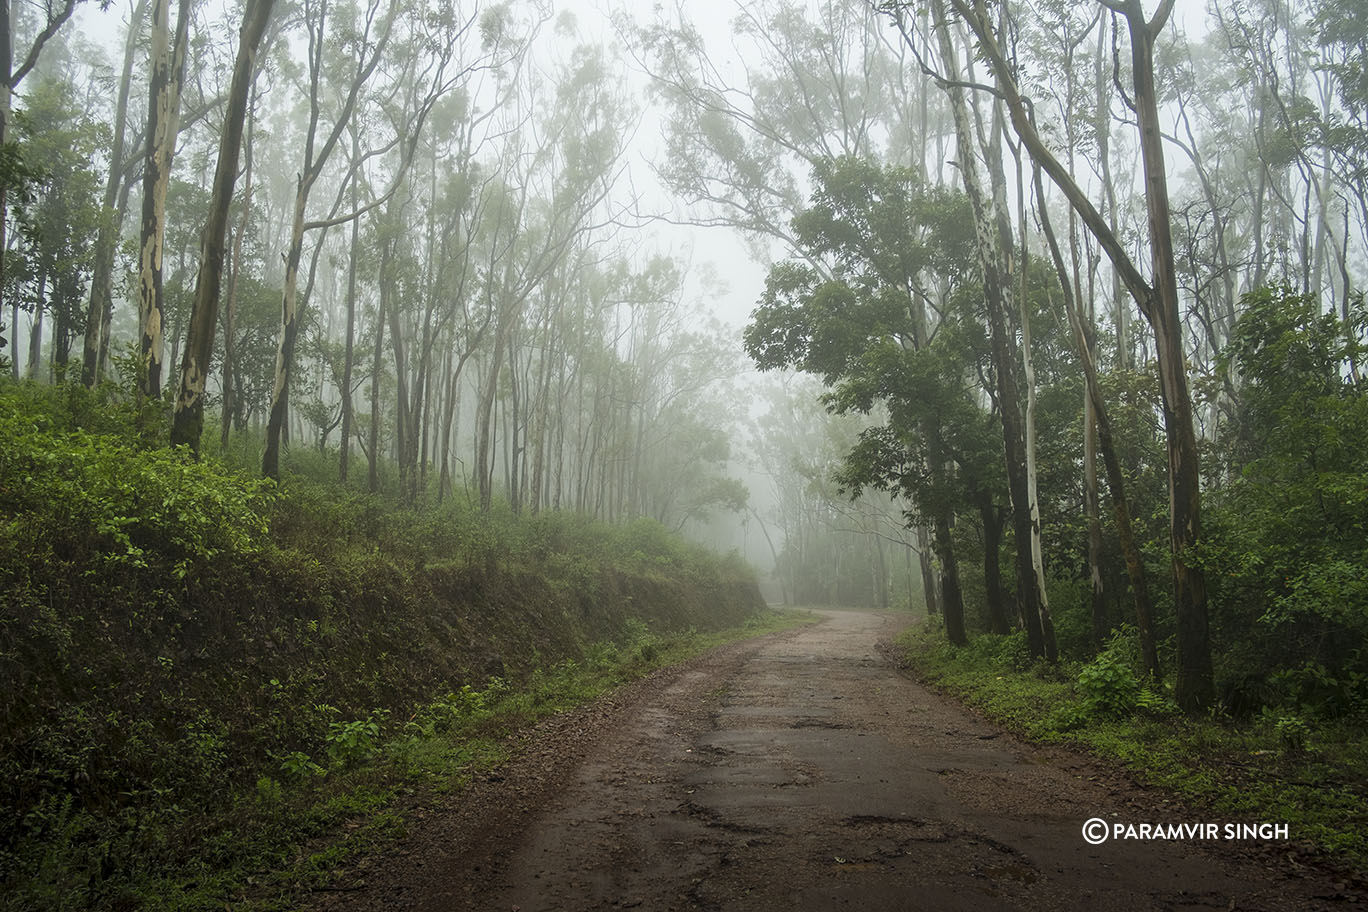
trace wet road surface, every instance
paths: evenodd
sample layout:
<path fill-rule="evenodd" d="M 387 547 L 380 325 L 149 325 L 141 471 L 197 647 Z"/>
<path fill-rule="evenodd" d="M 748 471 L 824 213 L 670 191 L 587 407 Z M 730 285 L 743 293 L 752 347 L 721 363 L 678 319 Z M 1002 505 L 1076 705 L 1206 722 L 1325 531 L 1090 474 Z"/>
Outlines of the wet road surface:
<path fill-rule="evenodd" d="M 1354 887 L 1286 859 L 1292 848 L 1217 841 L 1112 841 L 1092 846 L 1082 838 L 1082 824 L 1092 817 L 1131 823 L 1207 822 L 1210 817 L 1169 809 L 1168 798 L 1139 788 L 1081 756 L 1024 745 L 899 673 L 878 649 L 904 621 L 887 614 L 832 610 L 817 626 L 719 650 L 631 695 L 570 732 L 550 733 L 537 756 L 556 769 L 501 777 L 477 790 L 463 824 L 421 835 L 391 864 L 370 872 L 365 886 L 327 908 L 479 909 L 548 912 L 626 908 L 657 910 L 924 910 L 1075 909 L 1273 910 L 1355 908 Z"/>

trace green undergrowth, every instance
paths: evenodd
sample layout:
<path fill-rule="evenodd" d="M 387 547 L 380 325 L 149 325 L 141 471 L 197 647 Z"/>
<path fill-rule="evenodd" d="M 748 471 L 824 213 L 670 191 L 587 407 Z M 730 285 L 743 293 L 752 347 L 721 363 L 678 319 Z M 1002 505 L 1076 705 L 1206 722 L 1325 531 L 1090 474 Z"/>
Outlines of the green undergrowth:
<path fill-rule="evenodd" d="M 810 614 L 767 611 L 730 630 L 654 635 L 643 622 L 633 621 L 624 641 L 595 643 L 580 660 L 566 660 L 536 671 L 518 685 L 496 676 L 477 687 L 466 685 L 416 707 L 401 721 L 381 712 L 361 720 L 331 723 L 321 752 L 292 754 L 235 794 L 229 808 L 201 822 L 214 835 L 203 841 L 200 852 L 173 867 L 125 872 L 104 885 L 103 902 L 153 912 L 232 909 L 265 911 L 296 908 L 308 894 L 332 885 L 356 860 L 380 851 L 478 775 L 495 772 L 519 752 L 522 736 L 540 719 L 578 707 L 618 687 L 727 642 L 783 630 L 811 620 Z"/>
<path fill-rule="evenodd" d="M 1302 847 L 1338 866 L 1368 872 L 1368 743 L 1361 729 L 1343 722 L 1332 725 L 1285 713 L 1271 713 L 1242 723 L 1214 716 L 1192 718 L 1179 712 L 1166 687 L 1142 680 L 1133 630 L 1124 629 L 1098 657 L 1085 664 L 1063 662 L 1056 666 L 1030 662 L 1022 632 L 1008 637 L 981 635 L 961 649 L 948 644 L 942 632 L 919 626 L 907 632 L 898 640 L 911 671 L 923 680 L 982 712 L 986 717 L 1036 742 L 1076 746 L 1125 767 L 1144 783 L 1174 792 L 1188 803 L 1223 815 L 1231 820 L 1289 825 L 1291 837 Z"/>
<path fill-rule="evenodd" d="M 610 526 L 570 514 L 518 515 L 505 504 L 480 512 L 463 495 L 411 504 L 337 485 L 315 450 L 290 453 L 281 484 L 262 480 L 231 458 L 194 460 L 147 430 L 162 425 L 105 393 L 0 381 L 0 676 L 0 881 L 0 908 L 138 908 L 119 886 L 199 863 L 212 873 L 243 844 L 255 845 L 278 824 L 257 813 L 278 796 L 288 809 L 278 825 L 293 830 L 334 811 L 301 811 L 287 800 L 293 789 L 337 781 L 337 774 L 390 749 L 421 707 L 496 679 L 522 694 L 553 667 L 589 661 L 601 643 L 629 643 L 645 628 L 661 638 L 741 627 L 764 608 L 752 571 L 738 557 L 710 553 L 647 521 Z M 385 814 L 360 809 L 392 802 L 360 788 L 338 792 L 339 810 L 366 819 L 357 831 L 388 827 Z"/>

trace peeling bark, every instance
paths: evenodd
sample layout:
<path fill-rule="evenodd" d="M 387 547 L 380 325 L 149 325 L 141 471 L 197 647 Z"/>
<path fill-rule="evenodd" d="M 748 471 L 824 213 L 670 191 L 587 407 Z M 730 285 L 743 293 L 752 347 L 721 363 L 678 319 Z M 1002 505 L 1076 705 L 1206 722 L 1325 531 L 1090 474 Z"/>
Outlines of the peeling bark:
<path fill-rule="evenodd" d="M 146 162 L 144 171 L 142 219 L 139 264 L 139 318 L 140 334 L 138 391 L 143 400 L 156 401 L 161 395 L 165 308 L 162 279 L 166 197 L 178 127 L 180 101 L 190 6 L 189 0 L 179 0 L 175 43 L 171 45 L 169 27 L 169 0 L 154 0 L 151 24 L 151 49 Z"/>
<path fill-rule="evenodd" d="M 221 135 L 208 219 L 202 231 L 200 258 L 171 434 L 172 445 L 187 445 L 198 456 L 203 427 L 204 393 L 211 360 L 218 316 L 229 212 L 237 179 L 245 118 L 255 74 L 257 50 L 270 18 L 274 0 L 249 0 L 244 16 L 229 94 L 228 107 Z"/>

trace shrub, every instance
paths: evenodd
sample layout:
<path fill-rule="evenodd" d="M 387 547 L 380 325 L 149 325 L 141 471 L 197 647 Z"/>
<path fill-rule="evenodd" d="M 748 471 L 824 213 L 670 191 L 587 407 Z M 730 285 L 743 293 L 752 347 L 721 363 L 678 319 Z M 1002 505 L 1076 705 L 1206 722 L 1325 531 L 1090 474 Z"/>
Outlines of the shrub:
<path fill-rule="evenodd" d="M 1140 683 L 1135 673 L 1119 654 L 1119 650 L 1110 648 L 1105 650 L 1080 670 L 1077 680 L 1083 707 L 1090 716 L 1099 718 L 1122 719 L 1131 715 L 1137 707 L 1141 692 Z"/>

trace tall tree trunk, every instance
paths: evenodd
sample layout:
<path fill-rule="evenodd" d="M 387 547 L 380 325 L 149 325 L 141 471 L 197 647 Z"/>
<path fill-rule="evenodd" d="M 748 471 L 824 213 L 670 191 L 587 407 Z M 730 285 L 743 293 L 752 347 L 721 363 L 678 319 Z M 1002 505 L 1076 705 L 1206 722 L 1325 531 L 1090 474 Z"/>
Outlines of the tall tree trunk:
<path fill-rule="evenodd" d="M 915 531 L 916 547 L 925 603 L 928 616 L 940 615 L 939 594 L 933 561 L 930 531 L 924 526 L 918 526 Z"/>
<path fill-rule="evenodd" d="M 112 314 L 113 297 L 112 278 L 116 250 L 123 223 L 124 209 L 117 205 L 123 180 L 128 105 L 135 57 L 143 19 L 146 14 L 148 0 L 139 0 L 131 12 L 114 117 L 114 134 L 93 263 L 89 304 L 83 349 L 82 384 L 92 388 L 98 383 L 103 365 L 101 361 L 101 337 L 107 335 Z"/>
<path fill-rule="evenodd" d="M 220 442 L 222 450 L 227 448 L 233 419 L 242 409 L 241 386 L 236 363 L 236 323 L 239 282 L 243 271 L 242 243 L 250 225 L 253 191 L 253 177 L 255 120 L 250 103 L 248 109 L 248 121 L 244 140 L 245 168 L 241 216 L 233 241 L 232 266 L 229 277 L 225 303 L 224 352 L 222 380 L 222 409 Z"/>
<path fill-rule="evenodd" d="M 1183 350 L 1162 141 L 1159 128 L 1153 69 L 1153 42 L 1173 8 L 1173 0 L 1165 0 L 1151 22 L 1145 22 L 1139 0 L 1100 0 L 1126 17 L 1131 37 L 1135 104 L 1140 131 L 1154 283 L 1147 283 L 1096 209 L 1042 141 L 1034 127 L 1013 78 L 1012 71 L 984 18 L 964 5 L 967 0 L 954 0 L 979 40 L 979 46 L 994 69 L 999 89 L 1009 106 L 1015 130 L 1040 165 L 1064 193 L 1120 273 L 1152 329 L 1155 338 L 1169 459 L 1170 537 L 1178 647 L 1178 671 L 1175 696 L 1185 711 L 1200 711 L 1211 704 L 1213 692 L 1208 610 L 1203 572 L 1191 562 L 1190 552 L 1200 536 L 1200 482 L 1199 461 Z"/>
<path fill-rule="evenodd" d="M 11 17 L 10 0 L 0 0 L 0 147 L 9 140 L 8 129 L 12 114 L 13 88 L 13 22 Z M 0 179 L 0 306 L 3 302 L 5 254 L 7 249 L 8 212 L 8 187 Z M 12 376 L 16 381 L 19 377 L 19 356 L 17 344 L 19 310 L 17 300 L 11 303 L 11 319 L 7 340 L 9 346 Z"/>
<path fill-rule="evenodd" d="M 428 418 L 432 393 L 431 344 L 428 328 L 425 324 L 423 342 L 414 392 L 418 400 L 412 414 L 410 483 L 409 502 L 416 502 L 419 495 L 424 489 L 426 480 L 429 428 Z"/>
<path fill-rule="evenodd" d="M 417 349 L 407 407 L 408 425 L 405 435 L 406 448 L 401 455 L 401 478 L 405 480 L 404 495 L 410 503 L 416 502 L 423 473 L 423 464 L 426 448 L 426 424 L 425 419 L 430 381 L 430 365 L 432 341 L 432 325 L 433 307 L 430 303 L 425 309 L 420 336 L 416 344 Z"/>
<path fill-rule="evenodd" d="M 957 559 L 953 548 L 952 535 L 953 512 L 947 502 L 941 505 L 936 514 L 934 522 L 934 531 L 937 553 L 941 560 L 942 601 L 945 609 L 943 616 L 947 637 L 954 645 L 966 645 L 968 641 L 964 621 L 962 591 L 959 576 Z"/>
<path fill-rule="evenodd" d="M 354 219 L 351 224 L 350 249 L 347 271 L 346 324 L 344 346 L 343 373 L 341 387 L 341 434 L 339 460 L 339 480 L 343 486 L 347 483 L 354 411 L 352 389 L 352 378 L 356 313 L 356 265 L 359 254 L 359 219 Z M 357 188 L 360 177 L 359 173 L 352 177 L 351 199 L 353 211 L 357 208 L 359 202 Z M 360 155 L 358 131 L 352 130 L 352 157 L 354 162 Z"/>
<path fill-rule="evenodd" d="M 1037 197 L 1041 200 L 1040 221 L 1056 270 L 1060 275 L 1065 307 L 1083 370 L 1092 419 L 1103 459 L 1118 537 L 1131 586 L 1144 664 L 1149 674 L 1159 681 L 1160 675 L 1147 576 L 1133 530 L 1120 462 L 1116 452 L 1111 423 L 1092 354 L 1095 344 L 1082 319 L 1044 200 L 1040 170 L 1037 166 L 1034 176 Z M 1099 647 L 1106 631 L 1099 633 L 1098 608 L 1094 606 L 1094 639 Z M 1090 550 L 1094 547 L 1090 527 Z M 1100 542 L 1094 546 L 1100 550 Z"/>
<path fill-rule="evenodd" d="M 240 32 L 238 49 L 228 96 L 228 106 L 221 135 L 208 217 L 201 236 L 200 266 L 198 271 L 171 435 L 172 445 L 187 445 L 198 456 L 203 428 L 204 392 L 211 361 L 220 299 L 228 217 L 238 174 L 244 124 L 254 78 L 257 49 L 270 18 L 274 0 L 248 0 Z"/>
<path fill-rule="evenodd" d="M 1094 649 L 1101 650 L 1112 627 L 1108 617 L 1103 570 L 1103 538 L 1100 514 L 1099 480 L 1097 470 L 1097 417 L 1091 389 L 1085 389 L 1083 418 L 1084 424 L 1084 508 L 1088 535 L 1087 556 L 1090 590 L 1091 637 Z M 1095 351 L 1089 351 L 1089 357 L 1095 360 Z"/>
<path fill-rule="evenodd" d="M 494 349 L 490 357 L 488 373 L 482 390 L 477 413 L 477 438 L 476 469 L 478 477 L 478 488 L 481 510 L 488 512 L 492 506 L 493 476 L 495 469 L 492 435 L 494 405 L 500 373 L 503 363 L 508 331 L 506 313 L 508 306 L 500 301 L 495 330 Z"/>
<path fill-rule="evenodd" d="M 984 538 L 984 573 L 987 616 L 987 624 L 990 632 L 996 634 L 1006 634 L 1011 630 L 1006 609 L 1006 596 L 1002 587 L 1000 557 L 1004 519 L 1003 512 L 995 505 L 991 489 L 971 484 L 971 496 L 976 502 L 980 515 Z"/>
<path fill-rule="evenodd" d="M 282 318 L 276 357 L 271 405 L 267 427 L 267 438 L 263 461 L 262 472 L 265 477 L 278 479 L 281 444 L 288 411 L 289 384 L 293 372 L 294 354 L 298 333 L 298 278 L 302 255 L 305 215 L 308 197 L 308 185 L 302 175 L 297 185 L 289 246 L 285 258 L 284 286 L 281 311 Z"/>
<path fill-rule="evenodd" d="M 41 369 L 41 353 L 45 307 L 44 297 L 46 288 L 47 276 L 44 274 L 40 276 L 30 333 L 26 377 L 32 381 L 41 381 L 40 373 Z"/>
<path fill-rule="evenodd" d="M 368 454 L 368 490 L 372 493 L 378 492 L 380 487 L 378 463 L 379 455 L 380 381 L 383 359 L 386 311 L 389 296 L 386 292 L 390 250 L 387 242 L 383 247 L 379 274 L 381 291 L 379 299 L 375 326 L 376 338 L 373 353 L 371 381 L 369 434 L 370 444 Z"/>
<path fill-rule="evenodd" d="M 979 263 L 984 281 L 984 293 L 1000 416 L 1003 429 L 1005 463 L 1016 538 L 1018 597 L 1031 655 L 1054 660 L 1057 652 L 1052 637 L 1043 629 L 1039 587 L 1031 553 L 1032 519 L 1019 393 L 1016 377 L 1016 362 L 1007 324 L 1011 296 L 1000 228 L 991 197 L 984 193 L 978 174 L 977 155 L 964 90 L 957 82 L 945 85 L 951 101 L 956 131 L 958 168 L 974 213 Z M 934 12 L 942 57 L 952 77 L 960 72 L 943 0 L 935 0 Z"/>
<path fill-rule="evenodd" d="M 378 65 L 389 40 L 397 6 L 391 2 L 376 20 L 367 20 L 360 44 L 363 51 L 355 61 L 345 99 L 319 145 L 320 99 L 326 44 L 328 3 L 323 0 L 313 17 L 305 16 L 308 33 L 309 121 L 306 132 L 302 168 L 298 176 L 283 282 L 281 327 L 279 332 L 272 398 L 262 472 L 266 477 L 278 477 L 280 450 L 286 426 L 290 380 L 294 370 L 294 355 L 299 329 L 299 304 L 298 285 L 304 235 L 307 230 L 324 229 L 356 217 L 360 213 L 314 222 L 305 222 L 310 194 L 354 112 L 362 89 Z M 419 118 L 409 142 L 390 194 L 397 188 L 409 163 L 412 147 L 423 121 Z M 315 248 L 309 276 L 310 287 L 316 270 L 318 248 Z M 378 27 L 378 33 L 371 33 L 372 26 Z"/>
<path fill-rule="evenodd" d="M 399 471 L 401 494 L 407 491 L 409 466 L 408 453 L 411 446 L 410 417 L 412 406 L 410 391 L 410 374 L 401 318 L 392 294 L 382 289 L 381 293 L 389 296 L 390 300 L 386 307 L 388 315 L 391 347 L 395 364 L 396 391 L 395 434 L 395 456 Z"/>
<path fill-rule="evenodd" d="M 149 85 L 149 106 L 139 269 L 139 324 L 140 328 L 139 393 L 144 399 L 156 401 L 161 395 L 165 307 L 162 279 L 162 265 L 165 229 L 165 201 L 170 179 L 171 162 L 177 135 L 181 85 L 190 7 L 189 0 L 179 0 L 177 28 L 174 47 L 169 38 L 169 0 L 154 0 L 151 25 L 151 55 Z"/>
<path fill-rule="evenodd" d="M 1112 61 L 1106 38 L 1109 28 L 1110 17 L 1102 16 L 1098 28 L 1098 41 L 1095 60 L 1095 78 L 1094 131 L 1098 146 L 1097 153 L 1101 171 L 1104 206 L 1110 231 L 1115 235 L 1119 210 L 1111 166 L 1111 111 L 1110 100 Z M 1120 271 L 1112 269 L 1112 300 L 1115 323 L 1117 370 L 1128 371 L 1131 365 L 1130 346 L 1129 312 Z M 1071 209 L 1071 214 L 1076 215 L 1075 210 Z"/>
<path fill-rule="evenodd" d="M 1137 118 L 1139 122 L 1153 272 L 1154 298 L 1146 314 L 1154 330 L 1169 458 L 1170 522 L 1178 660 L 1174 697 L 1185 710 L 1198 711 L 1210 705 L 1214 693 L 1207 598 L 1203 571 L 1191 561 L 1191 552 L 1201 535 L 1199 458 L 1186 372 L 1163 145 L 1161 138 L 1153 64 L 1153 43 L 1173 7 L 1173 0 L 1164 0 L 1153 22 L 1146 23 L 1139 0 L 1128 0 L 1115 6 L 1125 13 L 1130 32 Z"/>
<path fill-rule="evenodd" d="M 441 445 L 441 463 L 439 479 L 439 503 L 451 490 L 450 467 L 451 443 L 456 425 L 460 399 L 460 377 L 471 352 L 467 350 L 457 355 L 456 364 L 449 374 L 448 391 L 444 408 Z"/>
<path fill-rule="evenodd" d="M 940 503 L 935 512 L 933 528 L 937 554 L 941 562 L 941 605 L 947 637 L 954 645 L 966 645 L 968 641 L 965 625 L 963 595 L 951 531 L 954 521 L 954 512 L 948 497 L 938 496 Z M 928 431 L 929 455 L 932 483 L 937 487 L 948 486 L 948 458 L 940 421 L 932 419 Z"/>
<path fill-rule="evenodd" d="M 545 494 L 546 451 L 548 444 L 548 419 L 551 371 L 549 362 L 553 359 L 552 329 L 548 320 L 545 343 L 539 360 L 536 387 L 536 400 L 532 406 L 531 436 L 530 443 L 533 449 L 530 488 L 528 497 L 530 513 L 537 515 L 541 510 Z"/>
<path fill-rule="evenodd" d="M 1030 519 L 1030 536 L 1029 545 L 1032 581 L 1046 656 L 1052 662 L 1057 659 L 1057 645 L 1048 599 L 1043 558 L 1042 524 L 1039 504 L 1035 422 L 1037 406 L 1037 384 L 1032 354 L 1030 312 L 1028 293 L 1029 260 L 1025 200 L 1025 180 L 1019 150 L 1014 150 L 1016 169 L 1018 210 L 1020 229 L 1020 262 L 1015 265 L 1019 284 L 1017 299 L 1021 338 L 1021 358 L 1026 386 L 1026 407 L 1022 429 L 1027 501 Z M 993 147 L 988 151 L 995 212 L 1003 251 L 1009 254 L 1012 249 L 1011 224 L 1007 214 L 1005 178 L 1002 155 L 998 152 L 1006 143 L 1002 104 L 998 100 L 993 107 L 992 129 Z"/>

